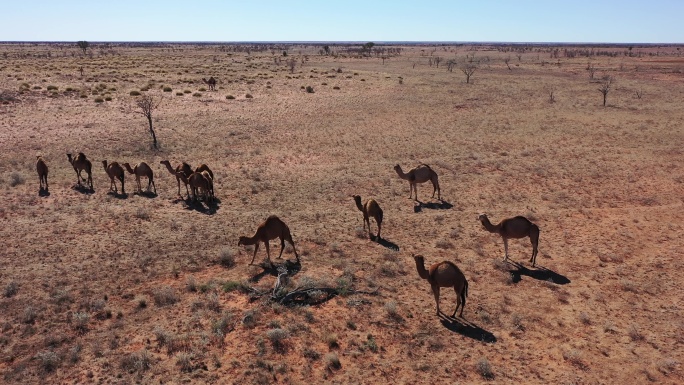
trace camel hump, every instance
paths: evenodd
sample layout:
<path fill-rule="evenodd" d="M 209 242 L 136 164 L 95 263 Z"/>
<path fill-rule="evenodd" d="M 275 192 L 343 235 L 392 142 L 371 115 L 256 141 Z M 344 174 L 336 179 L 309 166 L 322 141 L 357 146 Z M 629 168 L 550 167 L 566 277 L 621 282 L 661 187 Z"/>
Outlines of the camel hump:
<path fill-rule="evenodd" d="M 84 160 L 86 159 L 86 155 L 84 153 L 80 152 L 79 151 L 78 158 L 80 160 Z"/>
<path fill-rule="evenodd" d="M 422 163 L 418 166 L 421 167 L 425 167 L 431 170 L 432 170 L 430 166 L 426 164 Z"/>

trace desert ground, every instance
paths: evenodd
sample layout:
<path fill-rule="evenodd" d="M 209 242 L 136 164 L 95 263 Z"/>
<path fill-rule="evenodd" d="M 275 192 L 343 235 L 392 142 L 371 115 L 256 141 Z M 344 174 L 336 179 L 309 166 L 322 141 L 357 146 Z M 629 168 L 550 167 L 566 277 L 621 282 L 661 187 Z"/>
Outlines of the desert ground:
<path fill-rule="evenodd" d="M 0 44 L 0 264 L 0 382 L 10 384 L 249 383 L 412 384 L 439 383 L 611 384 L 684 383 L 683 257 L 684 193 L 684 60 L 678 46 L 415 45 L 374 47 L 305 45 L 91 44 L 85 53 L 74 43 L 56 44 Z M 440 317 L 428 282 L 419 277 L 412 254 L 424 255 L 426 265 L 449 260 L 458 266 L 470 284 L 463 317 L 450 318 L 457 300 L 453 289 L 442 288 Z M 485 212 L 493 222 L 522 214 L 541 228 L 536 267 L 529 262 L 532 249 L 528 238 L 509 240 L 509 260 L 505 263 L 502 237 L 485 231 L 477 216 Z M 192 202 L 161 162 L 207 164 L 214 172 L 215 202 Z M 238 246 L 239 236 L 251 236 L 268 215 L 277 215 L 289 226 L 301 264 L 289 244 L 279 260 L 280 242 L 270 241 L 272 267 L 262 263 L 267 254 L 262 244 L 251 267 L 254 246 Z M 136 164 L 144 160 L 153 168 L 157 194 L 137 193 L 134 175 L 126 173 L 126 194 L 111 192 L 102 161 Z M 405 172 L 425 162 L 438 174 L 442 200 L 432 197 L 431 183 L 418 184 L 418 201 L 409 198 L 409 184 L 393 170 L 398 163 Z M 352 196 L 377 200 L 384 212 L 382 239 L 370 238 Z M 91 161 L 94 192 L 79 187 L 67 154 L 83 152 Z M 152 117 L 159 148 L 153 148 L 147 122 L 135 103 L 147 95 L 158 105 Z M 48 163 L 49 191 L 39 190 L 36 156 Z M 274 295 L 279 266 L 288 271 Z M 308 293 L 283 302 L 283 295 L 297 290 Z M 600 90 L 611 77 L 605 105 Z M 216 78 L 214 92 L 201 79 Z M 475 71 L 466 83 L 466 68 Z"/>

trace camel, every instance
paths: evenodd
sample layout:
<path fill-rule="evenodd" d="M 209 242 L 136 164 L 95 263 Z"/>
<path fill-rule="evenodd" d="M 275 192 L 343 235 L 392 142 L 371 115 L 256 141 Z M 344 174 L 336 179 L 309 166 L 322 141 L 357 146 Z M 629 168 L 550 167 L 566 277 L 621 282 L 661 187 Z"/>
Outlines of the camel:
<path fill-rule="evenodd" d="M 430 266 L 429 271 L 425 269 L 424 262 L 424 257 L 420 255 L 413 255 L 415 260 L 418 273 L 421 278 L 428 280 L 431 286 L 437 306 L 437 315 L 440 315 L 439 303 L 440 291 L 440 287 L 453 287 L 457 296 L 457 306 L 451 318 L 455 317 L 457 310 L 461 307 L 460 317 L 462 318 L 468 292 L 468 283 L 464 275 L 461 271 L 454 263 L 447 261 L 436 263 Z"/>
<path fill-rule="evenodd" d="M 196 173 L 200 173 L 206 171 L 210 176 L 212 180 L 214 179 L 214 175 L 211 169 L 205 164 L 202 164 L 196 168 L 195 171 Z"/>
<path fill-rule="evenodd" d="M 179 172 L 177 175 L 186 185 L 190 185 L 190 187 L 192 194 L 192 200 L 197 201 L 198 193 L 203 192 L 208 202 L 211 200 L 211 194 L 213 194 L 213 184 L 210 178 L 207 173 L 199 173 L 195 172 L 190 175 L 191 176 L 186 178 L 183 172 Z"/>
<path fill-rule="evenodd" d="M 212 175 L 210 170 L 206 170 L 208 171 L 202 171 L 201 173 L 207 182 L 207 191 L 206 191 L 208 202 L 213 200 L 215 199 L 214 194 L 213 175 Z"/>
<path fill-rule="evenodd" d="M 364 226 L 364 231 L 367 224 L 368 227 L 369 237 L 373 238 L 372 237 L 371 233 L 369 217 L 373 217 L 377 223 L 378 229 L 377 239 L 380 239 L 381 228 L 383 217 L 383 212 L 378 203 L 374 199 L 370 199 L 362 206 L 362 201 L 360 195 L 354 195 L 353 198 L 355 202 L 357 207 L 363 214 Z"/>
<path fill-rule="evenodd" d="M 153 179 L 153 171 L 146 162 L 140 162 L 133 167 L 132 169 L 129 163 L 123 163 L 123 165 L 128 172 L 135 175 L 137 184 L 138 192 L 142 192 L 140 177 L 147 177 L 148 181 L 147 191 L 150 192 L 150 186 L 153 186 L 155 195 L 156 195 L 156 186 Z"/>
<path fill-rule="evenodd" d="M 505 254 L 504 261 L 508 260 L 508 239 L 518 239 L 530 236 L 529 237 L 533 247 L 533 251 L 530 260 L 532 263 L 532 267 L 534 267 L 536 263 L 536 258 L 538 251 L 538 244 L 540 231 L 539 227 L 531 222 L 526 218 L 522 216 L 518 216 L 511 218 L 505 219 L 496 225 L 493 225 L 489 220 L 486 214 L 481 214 L 478 218 L 486 230 L 492 233 L 497 233 L 503 237 Z"/>
<path fill-rule="evenodd" d="M 92 176 L 92 164 L 81 151 L 76 158 L 72 158 L 72 154 L 68 153 L 67 154 L 68 159 L 75 171 L 77 175 L 77 183 L 80 187 L 82 178 L 85 183 L 86 179 L 81 177 L 81 171 L 85 171 L 87 173 L 88 177 L 87 181 L 90 186 L 91 191 L 93 189 Z"/>
<path fill-rule="evenodd" d="M 125 177 L 124 170 L 117 162 L 113 162 L 110 164 L 108 164 L 107 160 L 103 160 L 102 163 L 106 172 L 110 179 L 110 191 L 115 191 L 113 192 L 118 193 L 116 186 L 115 178 L 119 180 L 121 184 L 122 190 L 122 194 L 125 194 L 124 177 Z"/>
<path fill-rule="evenodd" d="M 254 253 L 252 261 L 249 263 L 252 265 L 256 256 L 260 242 L 264 242 L 266 250 L 268 262 L 271 264 L 269 245 L 269 241 L 278 238 L 281 240 L 281 250 L 278 259 L 281 258 L 285 245 L 286 240 L 292 245 L 298 264 L 300 260 L 288 226 L 275 215 L 271 215 L 260 225 L 258 227 L 255 233 L 252 237 L 241 236 L 239 239 L 238 246 L 243 245 L 254 245 Z"/>
<path fill-rule="evenodd" d="M 423 183 L 431 180 L 434 189 L 432 195 L 433 199 L 436 191 L 440 200 L 441 200 L 441 194 L 438 180 L 438 176 L 435 171 L 431 169 L 431 167 L 425 164 L 421 164 L 415 168 L 411 169 L 408 173 L 404 173 L 401 167 L 397 164 L 394 168 L 400 178 L 409 181 L 410 187 L 410 199 L 415 191 L 415 200 L 418 201 L 417 194 L 417 183 Z"/>
<path fill-rule="evenodd" d="M 167 169 L 170 173 L 176 177 L 178 185 L 178 195 L 181 196 L 180 185 L 182 179 L 180 178 L 179 173 L 188 178 L 193 173 L 192 169 L 190 165 L 184 162 L 178 165 L 175 169 L 171 167 L 169 160 L 164 160 L 159 163 L 165 165 Z M 184 181 L 188 198 L 190 195 L 188 188 L 188 183 Z"/>
<path fill-rule="evenodd" d="M 202 78 L 202 81 L 208 85 L 210 91 L 215 91 L 215 86 L 217 82 L 213 77 L 211 77 L 207 80 L 204 78 Z"/>
<path fill-rule="evenodd" d="M 44 160 L 43 160 L 41 156 L 37 156 L 37 161 L 36 166 L 40 185 L 39 189 L 43 191 L 43 184 L 45 184 L 44 191 L 48 191 L 48 167 Z"/>

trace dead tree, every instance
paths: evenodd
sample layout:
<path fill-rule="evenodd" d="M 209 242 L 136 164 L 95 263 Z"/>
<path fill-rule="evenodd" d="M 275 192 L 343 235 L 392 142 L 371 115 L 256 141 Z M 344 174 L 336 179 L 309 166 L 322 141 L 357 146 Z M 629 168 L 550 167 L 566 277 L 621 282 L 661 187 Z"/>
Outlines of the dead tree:
<path fill-rule="evenodd" d="M 593 64 L 588 64 L 586 69 L 589 73 L 589 77 L 591 81 L 592 80 L 594 79 L 594 75 L 596 71 L 596 69 Z"/>
<path fill-rule="evenodd" d="M 158 108 L 162 100 L 161 97 L 156 103 L 152 96 L 148 95 L 145 95 L 136 100 L 136 105 L 139 109 L 137 113 L 141 114 L 147 118 L 149 125 L 149 130 L 152 137 L 153 142 L 153 146 L 156 150 L 158 148 L 156 136 L 153 126 L 152 115 L 154 110 Z"/>
<path fill-rule="evenodd" d="M 512 70 L 509 64 L 511 59 L 509 55 L 508 57 L 504 58 L 504 63 L 506 64 L 509 71 L 513 71 Z"/>
<path fill-rule="evenodd" d="M 606 104 L 607 94 L 608 94 L 611 88 L 612 82 L 613 84 L 613 78 L 608 75 L 603 77 L 603 80 L 600 87 L 597 89 L 602 93 L 603 97 L 603 105 L 605 108 Z"/>
<path fill-rule="evenodd" d="M 436 64 L 436 68 L 439 68 L 439 65 L 442 60 L 442 58 L 438 56 L 435 56 L 433 59 L 434 63 Z"/>
<path fill-rule="evenodd" d="M 464 66 L 461 70 L 466 76 L 466 83 L 469 84 L 470 79 L 473 74 L 477 69 L 477 66 L 473 64 L 468 64 Z"/>

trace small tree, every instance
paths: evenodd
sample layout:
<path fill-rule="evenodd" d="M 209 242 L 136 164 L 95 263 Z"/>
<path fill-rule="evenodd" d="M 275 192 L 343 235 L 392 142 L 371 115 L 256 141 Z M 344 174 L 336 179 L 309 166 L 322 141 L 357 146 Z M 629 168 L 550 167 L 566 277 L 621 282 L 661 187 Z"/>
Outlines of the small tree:
<path fill-rule="evenodd" d="M 295 73 L 294 72 L 297 62 L 295 58 L 292 58 L 287 61 L 287 63 L 288 65 L 291 73 Z"/>
<path fill-rule="evenodd" d="M 591 81 L 592 80 L 594 79 L 594 75 L 596 71 L 596 69 L 594 65 L 592 64 L 588 64 L 586 69 L 589 73 L 589 77 Z"/>
<path fill-rule="evenodd" d="M 469 83 L 470 78 L 477 69 L 477 66 L 473 64 L 468 64 L 461 68 L 462 72 L 466 75 L 466 83 Z"/>
<path fill-rule="evenodd" d="M 89 46 L 89 43 L 86 41 L 78 41 L 77 43 L 78 47 L 82 50 L 84 55 L 85 55 Z"/>
<path fill-rule="evenodd" d="M 510 56 L 506 56 L 508 57 L 504 58 L 504 62 L 507 66 L 509 70 L 509 71 L 513 71 L 512 70 L 509 64 L 511 59 Z"/>
<path fill-rule="evenodd" d="M 153 140 L 153 148 L 158 149 L 156 136 L 153 126 L 152 115 L 153 111 L 157 109 L 160 104 L 162 100 L 161 97 L 156 103 L 152 96 L 148 95 L 144 95 L 136 101 L 136 106 L 140 109 L 137 112 L 141 114 L 147 118 L 149 125 L 149 130 Z"/>
<path fill-rule="evenodd" d="M 434 62 L 437 68 L 439 68 L 439 65 L 442 60 L 442 58 L 438 56 L 435 56 L 433 59 Z"/>
<path fill-rule="evenodd" d="M 453 71 L 453 67 L 456 65 L 456 61 L 455 59 L 451 59 L 446 62 L 447 66 L 447 70 L 448 72 L 452 72 Z"/>
<path fill-rule="evenodd" d="M 608 94 L 611 88 L 611 86 L 614 80 L 611 76 L 607 75 L 605 77 L 604 75 L 601 85 L 598 89 L 602 94 L 603 96 L 603 105 L 605 108 L 606 104 L 607 94 Z"/>
<path fill-rule="evenodd" d="M 329 55 L 330 51 L 330 47 L 327 45 L 326 44 L 323 48 L 325 52 L 326 55 Z"/>

